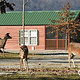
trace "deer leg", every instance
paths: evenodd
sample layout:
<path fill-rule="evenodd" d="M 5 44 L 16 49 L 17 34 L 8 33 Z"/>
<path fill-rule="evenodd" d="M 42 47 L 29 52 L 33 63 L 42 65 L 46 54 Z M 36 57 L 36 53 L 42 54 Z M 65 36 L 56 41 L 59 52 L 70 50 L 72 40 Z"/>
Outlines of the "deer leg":
<path fill-rule="evenodd" d="M 21 57 L 20 62 L 20 69 L 22 69 L 23 65 L 23 59 Z"/>
<path fill-rule="evenodd" d="M 68 53 L 69 51 L 68 55 L 69 53 L 68 57 L 69 63 L 69 67 L 71 67 L 70 63 L 70 59 L 71 53 L 69 50 Z"/>
<path fill-rule="evenodd" d="M 26 60 L 27 68 L 27 73 L 29 69 L 28 64 L 28 60 Z"/>
<path fill-rule="evenodd" d="M 1 47 L 0 50 L 0 55 L 2 52 L 1 51 Z"/>
<path fill-rule="evenodd" d="M 3 48 L 3 54 L 5 58 L 4 50 Z"/>
<path fill-rule="evenodd" d="M 71 67 L 70 62 L 70 54 L 68 57 L 69 63 L 70 68 Z"/>
<path fill-rule="evenodd" d="M 23 59 L 24 68 L 26 69 L 25 59 Z"/>
<path fill-rule="evenodd" d="M 75 60 L 71 59 L 73 63 L 74 69 L 75 67 L 74 61 Z"/>
<path fill-rule="evenodd" d="M 72 63 L 73 61 L 73 65 L 75 68 L 74 60 L 73 59 L 75 55 L 72 54 L 71 59 Z"/>
<path fill-rule="evenodd" d="M 23 61 L 25 69 L 26 69 L 26 63 L 27 65 L 27 73 L 28 71 L 28 61 L 24 59 L 23 60 Z"/>

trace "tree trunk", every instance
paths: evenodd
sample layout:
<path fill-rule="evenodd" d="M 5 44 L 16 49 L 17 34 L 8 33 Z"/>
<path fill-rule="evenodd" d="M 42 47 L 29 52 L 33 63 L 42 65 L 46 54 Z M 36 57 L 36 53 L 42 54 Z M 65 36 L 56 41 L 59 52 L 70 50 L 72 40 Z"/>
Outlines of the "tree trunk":
<path fill-rule="evenodd" d="M 25 44 L 25 36 L 24 38 L 25 30 L 25 0 L 23 0 L 23 14 L 22 18 L 23 22 L 23 42 L 22 42 L 24 46 Z"/>
<path fill-rule="evenodd" d="M 65 45 L 65 50 L 67 50 L 67 45 L 68 41 L 67 38 L 67 34 L 66 32 L 66 36 Z"/>

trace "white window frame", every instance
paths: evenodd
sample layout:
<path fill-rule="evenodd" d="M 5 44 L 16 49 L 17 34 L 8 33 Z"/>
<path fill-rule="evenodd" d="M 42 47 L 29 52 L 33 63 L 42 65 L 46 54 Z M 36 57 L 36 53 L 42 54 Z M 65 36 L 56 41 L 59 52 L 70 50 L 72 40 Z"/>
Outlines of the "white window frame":
<path fill-rule="evenodd" d="M 25 29 L 24 36 L 24 37 L 28 38 L 28 42 L 27 45 L 25 40 L 25 45 L 30 46 L 37 46 L 38 40 L 37 40 L 39 35 L 37 34 L 38 30 L 33 29 L 31 30 L 26 30 Z M 31 43 L 30 38 L 36 38 L 36 43 L 35 44 L 31 44 L 30 41 Z M 20 34 L 21 34 L 20 38 L 21 42 L 20 40 L 21 44 L 22 46 L 23 44 L 21 39 L 23 39 L 22 33 L 24 33 L 22 31 L 24 30 L 20 30 Z M 31 37 L 30 33 L 31 35 L 31 31 L 35 31 L 35 33 L 33 33 L 37 35 L 33 35 Z M 28 33 L 28 35 L 25 35 L 25 32 L 27 31 Z"/>

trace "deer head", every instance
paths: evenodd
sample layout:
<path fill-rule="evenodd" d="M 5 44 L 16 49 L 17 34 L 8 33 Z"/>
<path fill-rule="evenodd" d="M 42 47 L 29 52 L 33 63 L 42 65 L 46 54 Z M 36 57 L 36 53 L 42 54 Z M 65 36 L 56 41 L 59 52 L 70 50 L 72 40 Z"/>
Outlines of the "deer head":
<path fill-rule="evenodd" d="M 28 49 L 26 45 L 24 45 L 20 47 L 23 53 L 23 55 L 28 54 Z"/>
<path fill-rule="evenodd" d="M 7 33 L 4 37 L 4 39 L 12 39 L 12 37 L 8 35 L 11 33 Z"/>

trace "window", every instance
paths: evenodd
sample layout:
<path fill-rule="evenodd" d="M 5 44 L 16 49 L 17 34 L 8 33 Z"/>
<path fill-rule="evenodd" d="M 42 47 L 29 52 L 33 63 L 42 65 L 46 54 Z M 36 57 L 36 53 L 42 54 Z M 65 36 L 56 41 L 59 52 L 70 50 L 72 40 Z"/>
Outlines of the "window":
<path fill-rule="evenodd" d="M 52 27 L 47 27 L 46 30 L 46 39 L 56 39 L 56 31 L 53 30 L 57 30 Z"/>
<path fill-rule="evenodd" d="M 58 31 L 58 39 L 66 39 L 66 34 L 60 31 Z M 68 40 L 68 35 L 67 38 Z"/>
<path fill-rule="evenodd" d="M 25 38 L 25 45 L 38 45 L 39 41 L 39 34 L 38 30 L 25 30 L 24 36 Z M 23 45 L 22 41 L 23 43 L 23 31 L 22 29 L 19 33 L 19 44 L 22 45 Z"/>

